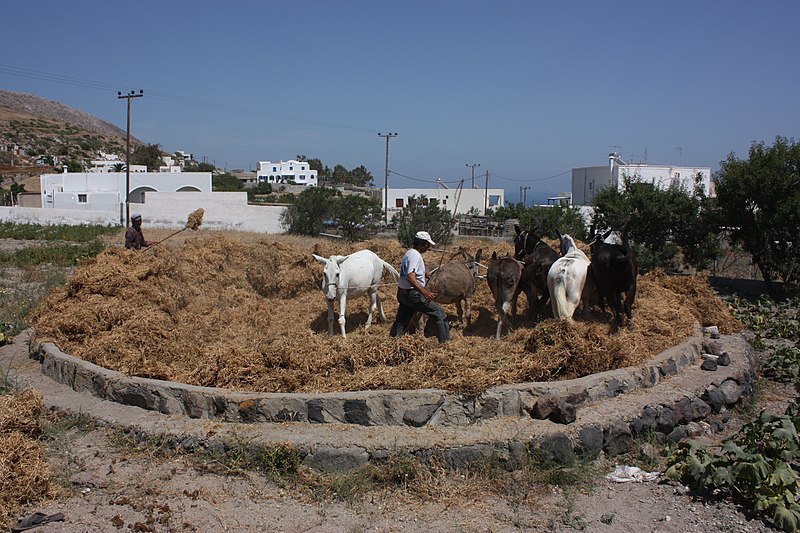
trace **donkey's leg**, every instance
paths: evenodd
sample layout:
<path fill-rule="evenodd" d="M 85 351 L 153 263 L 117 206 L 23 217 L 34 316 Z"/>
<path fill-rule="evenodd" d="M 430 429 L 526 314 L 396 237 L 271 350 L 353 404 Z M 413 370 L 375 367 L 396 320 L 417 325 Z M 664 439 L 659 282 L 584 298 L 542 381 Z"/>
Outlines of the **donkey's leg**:
<path fill-rule="evenodd" d="M 368 290 L 368 294 L 370 298 L 370 305 L 367 320 L 365 325 L 365 329 L 369 328 L 372 322 L 373 316 L 378 306 L 378 301 L 377 288 L 372 287 Z"/>
<path fill-rule="evenodd" d="M 342 337 L 346 338 L 345 328 L 346 318 L 346 302 L 347 296 L 344 292 L 340 297 L 340 310 L 339 317 L 338 321 L 340 326 Z"/>
<path fill-rule="evenodd" d="M 328 313 L 327 317 L 328 325 L 328 332 L 330 336 L 334 334 L 333 328 L 334 320 L 334 302 L 329 300 L 327 301 Z"/>
<path fill-rule="evenodd" d="M 377 306 L 379 314 L 379 319 L 381 323 L 383 323 L 387 321 L 382 303 L 382 299 L 381 299 L 379 294 L 376 292 L 377 304 Z"/>

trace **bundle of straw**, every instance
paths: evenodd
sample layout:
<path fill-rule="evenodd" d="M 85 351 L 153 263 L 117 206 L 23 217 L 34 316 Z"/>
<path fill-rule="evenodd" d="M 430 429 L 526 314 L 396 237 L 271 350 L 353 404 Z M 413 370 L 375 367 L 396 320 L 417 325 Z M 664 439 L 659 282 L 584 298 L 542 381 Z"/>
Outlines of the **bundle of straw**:
<path fill-rule="evenodd" d="M 186 230 L 186 229 L 197 230 L 202 223 L 203 217 L 205 212 L 203 208 L 198 208 L 198 209 L 189 214 L 187 222 L 185 227 L 171 234 L 163 239 L 152 244 L 151 247 L 157 245 L 174 236 Z"/>

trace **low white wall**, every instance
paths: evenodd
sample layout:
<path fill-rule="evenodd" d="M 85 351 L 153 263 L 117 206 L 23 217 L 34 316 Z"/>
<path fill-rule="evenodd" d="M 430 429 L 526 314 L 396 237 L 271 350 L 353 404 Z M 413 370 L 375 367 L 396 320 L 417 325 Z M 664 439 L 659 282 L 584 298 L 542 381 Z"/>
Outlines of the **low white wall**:
<path fill-rule="evenodd" d="M 189 214 L 202 207 L 205 211 L 201 228 L 209 229 L 245 231 L 263 233 L 283 233 L 279 218 L 285 207 L 281 206 L 261 206 L 247 205 L 247 194 L 243 192 L 146 192 L 144 204 L 130 203 L 131 214 L 138 213 L 142 215 L 145 227 L 155 227 L 171 229 L 179 229 L 185 227 Z M 0 207 L 0 221 L 49 225 L 77 225 L 81 224 L 112 225 L 124 225 L 124 203 L 119 211 L 90 211 L 44 208 Z"/>
<path fill-rule="evenodd" d="M 205 210 L 202 227 L 207 229 L 232 230 L 266 233 L 284 233 L 283 229 L 280 225 L 279 218 L 285 207 L 279 206 L 261 206 L 247 205 L 247 192 L 215 192 L 211 193 L 191 192 L 166 193 L 162 192 L 146 192 L 144 204 L 131 204 L 131 213 L 137 212 L 142 214 L 145 226 L 180 229 L 185 226 L 190 213 L 201 207 Z"/>
<path fill-rule="evenodd" d="M 120 225 L 118 212 L 57 209 L 49 209 L 14 206 L 15 207 L 0 207 L 0 221 L 24 224 L 53 225 L 100 225 L 109 226 Z"/>

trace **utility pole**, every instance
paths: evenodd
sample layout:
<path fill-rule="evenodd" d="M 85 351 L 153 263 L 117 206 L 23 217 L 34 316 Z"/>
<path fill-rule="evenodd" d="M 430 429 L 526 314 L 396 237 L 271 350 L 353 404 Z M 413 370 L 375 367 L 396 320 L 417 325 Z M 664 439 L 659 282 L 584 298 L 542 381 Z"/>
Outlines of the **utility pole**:
<path fill-rule="evenodd" d="M 682 153 L 683 149 L 681 146 L 673 148 L 676 150 L 678 150 L 679 154 L 679 166 L 682 166 Z"/>
<path fill-rule="evenodd" d="M 378 136 L 386 139 L 385 180 L 384 192 L 385 194 L 385 222 L 388 227 L 388 180 L 389 170 L 388 166 L 389 160 L 389 140 L 399 135 L 396 133 L 389 133 L 383 134 L 379 132 Z"/>
<path fill-rule="evenodd" d="M 526 187 L 521 187 L 521 195 L 522 199 L 523 207 L 527 207 L 527 190 L 531 189 L 530 188 L 529 186 L 524 186 Z"/>
<path fill-rule="evenodd" d="M 466 164 L 466 167 L 471 167 L 472 171 L 472 177 L 471 188 L 474 189 L 475 187 L 475 169 L 476 167 L 480 167 L 480 163 L 475 163 L 473 164 Z"/>
<path fill-rule="evenodd" d="M 126 228 L 130 227 L 130 159 L 131 155 L 130 132 L 130 121 L 131 99 L 143 96 L 143 90 L 140 90 L 138 94 L 133 91 L 124 95 L 118 91 L 118 99 L 127 99 L 127 121 L 126 150 L 126 193 L 125 197 L 126 211 Z"/>
<path fill-rule="evenodd" d="M 488 210 L 488 187 L 489 173 L 487 170 L 485 173 L 485 187 L 484 208 L 484 216 L 487 216 Z"/>

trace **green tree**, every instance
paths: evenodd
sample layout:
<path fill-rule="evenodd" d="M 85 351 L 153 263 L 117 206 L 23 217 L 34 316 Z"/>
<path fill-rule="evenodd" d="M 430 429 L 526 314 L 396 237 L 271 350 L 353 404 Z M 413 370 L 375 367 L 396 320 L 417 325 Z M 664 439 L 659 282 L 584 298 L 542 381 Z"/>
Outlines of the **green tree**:
<path fill-rule="evenodd" d="M 383 213 L 382 206 L 377 200 L 358 195 L 343 195 L 335 200 L 333 207 L 333 215 L 339 226 L 340 232 L 344 239 L 351 242 L 364 239 L 369 235 L 375 233 L 377 227 L 383 219 Z"/>
<path fill-rule="evenodd" d="M 240 179 L 228 173 L 221 173 L 223 174 L 212 175 L 212 191 L 219 192 L 227 192 L 244 191 L 244 185 Z"/>
<path fill-rule="evenodd" d="M 350 176 L 350 172 L 341 164 L 337 164 L 334 168 L 331 177 L 331 183 L 339 185 L 349 183 Z"/>
<path fill-rule="evenodd" d="M 184 171 L 189 172 L 214 172 L 217 168 L 212 164 L 208 163 L 191 161 L 187 161 L 184 165 Z"/>
<path fill-rule="evenodd" d="M 318 235 L 324 228 L 323 221 L 332 217 L 334 200 L 340 193 L 335 189 L 316 187 L 310 187 L 295 197 L 294 202 L 281 214 L 280 219 L 281 224 L 289 233 L 314 236 Z"/>
<path fill-rule="evenodd" d="M 637 177 L 623 176 L 624 188 L 607 187 L 600 190 L 594 198 L 595 209 L 593 223 L 596 227 L 627 231 L 635 252 L 640 271 L 645 272 L 658 267 L 673 269 L 680 266 L 679 253 L 683 248 L 683 262 L 701 268 L 715 257 L 717 252 L 716 227 L 712 222 L 715 218 L 710 202 L 703 196 L 700 187 L 696 188 L 694 194 L 679 188 L 659 189 L 654 184 L 643 182 Z"/>
<path fill-rule="evenodd" d="M 405 246 L 410 247 L 413 243 L 414 234 L 418 231 L 427 231 L 435 242 L 446 241 L 452 226 L 452 220 L 450 212 L 446 209 L 439 207 L 438 199 L 428 199 L 424 194 L 419 197 L 413 196 L 409 199 L 409 204 L 398 213 L 393 216 L 392 221 L 397 229 L 397 239 Z"/>
<path fill-rule="evenodd" d="M 369 171 L 362 165 L 351 170 L 349 176 L 349 182 L 354 185 L 362 187 L 366 187 L 371 185 L 373 181 L 373 177 Z"/>
<path fill-rule="evenodd" d="M 267 195 L 272 193 L 272 185 L 265 182 L 261 182 L 247 190 L 248 201 L 253 203 L 256 195 Z"/>
<path fill-rule="evenodd" d="M 126 170 L 126 164 L 124 163 L 116 163 L 111 167 L 111 171 L 116 173 L 123 172 Z"/>
<path fill-rule="evenodd" d="M 720 171 L 715 175 L 717 198 L 723 222 L 729 229 L 732 242 L 740 245 L 751 254 L 765 282 L 771 287 L 773 280 L 779 278 L 788 283 L 797 283 L 800 276 L 800 245 L 798 235 L 800 227 L 800 143 L 778 136 L 772 146 L 767 146 L 762 142 L 751 144 L 748 160 L 740 160 L 732 153 L 721 164 Z"/>
<path fill-rule="evenodd" d="M 510 204 L 506 206 L 501 206 L 491 211 L 491 216 L 494 220 L 503 221 L 510 219 L 518 219 L 520 227 L 526 229 L 539 230 L 545 236 L 556 238 L 559 232 L 585 241 L 588 235 L 585 221 L 578 207 L 565 205 L 525 207 L 521 204 Z"/>
<path fill-rule="evenodd" d="M 157 144 L 142 144 L 134 146 L 131 156 L 131 165 L 146 165 L 149 172 L 150 171 L 157 171 L 163 163 L 161 146 Z"/>

